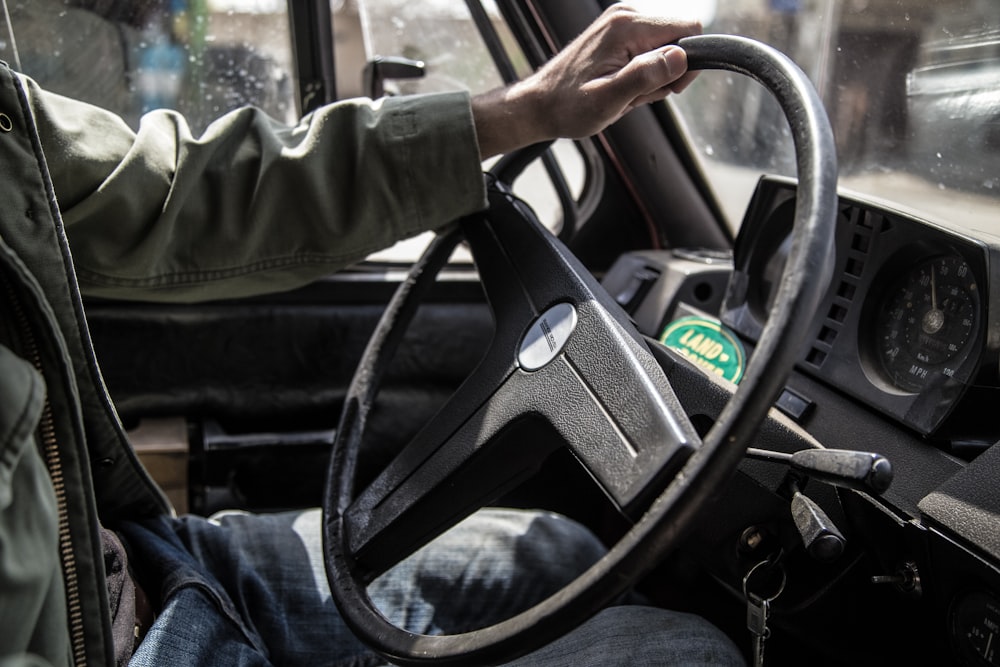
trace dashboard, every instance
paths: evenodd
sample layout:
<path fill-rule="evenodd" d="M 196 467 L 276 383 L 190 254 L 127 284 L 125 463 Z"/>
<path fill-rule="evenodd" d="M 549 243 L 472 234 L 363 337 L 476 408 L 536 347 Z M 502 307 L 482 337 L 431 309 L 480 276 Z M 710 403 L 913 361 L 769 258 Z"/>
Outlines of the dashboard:
<path fill-rule="evenodd" d="M 848 394 L 922 435 L 940 433 L 950 416 L 976 414 L 981 402 L 992 400 L 998 383 L 999 313 L 994 291 L 1000 247 L 872 202 L 844 195 L 839 200 L 834 277 L 813 322 L 810 337 L 800 356 L 798 369 Z M 793 182 L 770 177 L 762 179 L 748 209 L 734 259 L 734 271 L 721 310 L 721 320 L 750 342 L 758 339 L 777 289 L 791 242 L 795 191 Z M 956 448 L 988 447 L 996 438 L 984 428 L 960 428 L 954 439 Z"/>
<path fill-rule="evenodd" d="M 754 447 L 788 454 L 808 446 L 875 452 L 891 460 L 894 476 L 891 488 L 880 494 L 860 493 L 809 482 L 808 493 L 845 537 L 847 547 L 841 557 L 825 563 L 802 553 L 802 540 L 792 527 L 787 484 L 795 475 L 772 463 L 747 459 L 694 540 L 698 562 L 739 596 L 740 579 L 754 561 L 743 552 L 742 536 L 763 534 L 785 546 L 789 586 L 773 612 L 802 635 L 807 611 L 816 615 L 808 627 L 821 647 L 846 634 L 878 631 L 922 638 L 920 645 L 894 646 L 901 662 L 926 660 L 1000 666 L 1000 531 L 996 520 L 1000 515 L 1000 428 L 996 420 L 1000 385 L 1000 239 L 934 222 L 865 197 L 842 192 L 838 201 L 833 274 L 823 300 L 812 318 L 793 373 L 775 407 L 794 424 L 791 443 L 761 431 Z M 740 356 L 759 340 L 794 238 L 795 182 L 785 178 L 763 177 L 749 205 L 732 255 L 702 250 L 640 251 L 621 257 L 603 278 L 605 286 L 643 333 L 712 374 L 724 377 L 724 368 L 707 357 Z M 697 414 L 711 414 L 702 406 L 704 389 L 681 386 L 679 396 Z M 864 604 L 854 628 L 844 616 L 841 595 Z M 733 338 L 737 349 L 723 346 L 723 338 Z M 708 333 L 711 321 L 721 330 L 714 337 Z M 871 583 L 889 581 L 890 592 Z M 783 664 L 797 664 L 795 654 Z"/>

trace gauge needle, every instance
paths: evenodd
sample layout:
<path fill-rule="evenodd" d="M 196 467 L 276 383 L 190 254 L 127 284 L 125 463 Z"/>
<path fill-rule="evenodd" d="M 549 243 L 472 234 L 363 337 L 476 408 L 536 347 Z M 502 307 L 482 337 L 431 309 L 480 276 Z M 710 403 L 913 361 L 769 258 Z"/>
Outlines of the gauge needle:
<path fill-rule="evenodd" d="M 930 277 L 931 309 L 926 312 L 922 319 L 922 328 L 925 333 L 929 335 L 933 335 L 938 333 L 944 325 L 944 313 L 938 307 L 936 292 L 936 273 L 933 263 L 930 268 L 931 273 Z"/>
<path fill-rule="evenodd" d="M 936 283 L 935 276 L 936 272 L 933 265 L 931 265 L 931 274 L 930 278 L 931 282 L 931 298 L 932 310 L 937 311 L 936 287 Z"/>

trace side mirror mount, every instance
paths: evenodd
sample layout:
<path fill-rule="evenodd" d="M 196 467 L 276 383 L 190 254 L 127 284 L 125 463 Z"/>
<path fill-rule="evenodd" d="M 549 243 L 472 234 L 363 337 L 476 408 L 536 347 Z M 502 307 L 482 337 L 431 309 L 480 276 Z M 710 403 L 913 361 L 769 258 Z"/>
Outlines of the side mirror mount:
<path fill-rule="evenodd" d="M 367 62 L 363 70 L 362 81 L 362 90 L 373 100 L 385 95 L 384 82 L 388 79 L 414 79 L 423 78 L 426 74 L 426 66 L 424 62 L 403 57 L 395 56 L 377 56 Z"/>

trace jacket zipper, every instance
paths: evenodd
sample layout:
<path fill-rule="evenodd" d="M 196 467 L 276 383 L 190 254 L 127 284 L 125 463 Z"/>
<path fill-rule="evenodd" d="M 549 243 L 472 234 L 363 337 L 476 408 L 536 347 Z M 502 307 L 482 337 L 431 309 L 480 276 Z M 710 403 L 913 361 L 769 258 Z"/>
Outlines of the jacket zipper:
<path fill-rule="evenodd" d="M 66 597 L 71 647 L 74 664 L 78 667 L 85 667 L 87 663 L 82 605 L 72 536 L 70 531 L 66 488 L 61 456 L 59 451 L 52 405 L 46 393 L 39 429 L 42 445 L 42 452 L 50 477 L 57 503 L 58 531 L 58 540 Z M 37 341 L 30 321 L 25 313 L 21 300 L 5 275 L 3 283 L 12 306 L 19 331 L 23 333 L 23 343 L 30 361 L 39 373 L 45 376 Z"/>

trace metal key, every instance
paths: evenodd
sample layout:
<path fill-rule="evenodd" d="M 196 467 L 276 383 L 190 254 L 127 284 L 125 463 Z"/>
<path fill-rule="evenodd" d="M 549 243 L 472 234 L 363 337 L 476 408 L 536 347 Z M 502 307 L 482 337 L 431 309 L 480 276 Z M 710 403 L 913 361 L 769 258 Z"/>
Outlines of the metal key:
<path fill-rule="evenodd" d="M 752 635 L 753 641 L 753 655 L 754 667 L 762 667 L 764 654 L 764 643 L 771 634 L 767 624 L 770 612 L 770 603 L 780 595 L 784 588 L 786 582 L 784 568 L 777 562 L 780 557 L 780 552 L 773 557 L 760 562 L 748 571 L 743 580 L 743 591 L 747 604 L 747 626 Z M 781 576 L 777 587 L 771 595 L 765 597 L 751 591 L 750 581 L 756 573 L 766 574 L 773 567 L 778 567 Z"/>
<path fill-rule="evenodd" d="M 770 600 L 761 598 L 751 593 L 747 593 L 747 626 L 753 637 L 753 653 L 754 667 L 763 667 L 764 644 L 770 633 L 767 623 L 770 609 Z"/>

